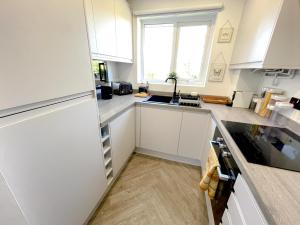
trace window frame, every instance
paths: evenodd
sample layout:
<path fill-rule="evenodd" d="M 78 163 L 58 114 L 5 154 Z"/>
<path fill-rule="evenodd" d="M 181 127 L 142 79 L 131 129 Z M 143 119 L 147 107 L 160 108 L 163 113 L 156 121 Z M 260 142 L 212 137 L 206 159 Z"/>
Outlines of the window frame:
<path fill-rule="evenodd" d="M 205 49 L 203 55 L 203 59 L 200 65 L 201 68 L 198 79 L 190 81 L 179 79 L 178 81 L 179 85 L 184 86 L 191 86 L 204 87 L 207 79 L 210 55 L 212 47 L 214 27 L 217 13 L 213 11 L 211 12 L 182 13 L 162 15 L 148 16 L 138 18 L 139 22 L 140 39 L 139 42 L 139 54 L 140 67 L 138 70 L 138 82 L 148 82 L 151 84 L 163 84 L 165 81 L 157 80 L 144 80 L 144 51 L 145 33 L 144 29 L 145 25 L 172 24 L 174 25 L 173 38 L 172 58 L 171 59 L 170 71 L 176 71 L 179 41 L 180 27 L 188 26 L 193 25 L 207 25 L 207 31 L 205 43 Z"/>

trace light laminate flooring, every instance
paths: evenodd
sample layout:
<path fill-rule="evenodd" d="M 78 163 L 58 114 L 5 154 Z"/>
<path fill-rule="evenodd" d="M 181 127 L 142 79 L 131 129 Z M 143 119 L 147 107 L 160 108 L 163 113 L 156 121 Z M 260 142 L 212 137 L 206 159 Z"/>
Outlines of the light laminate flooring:
<path fill-rule="evenodd" d="M 92 225 L 208 225 L 207 211 L 205 203 L 205 197 L 203 193 L 199 191 L 198 185 L 200 178 L 200 168 L 183 164 L 164 160 L 138 154 L 134 154 L 130 160 L 127 166 L 97 211 L 94 217 L 89 224 Z"/>

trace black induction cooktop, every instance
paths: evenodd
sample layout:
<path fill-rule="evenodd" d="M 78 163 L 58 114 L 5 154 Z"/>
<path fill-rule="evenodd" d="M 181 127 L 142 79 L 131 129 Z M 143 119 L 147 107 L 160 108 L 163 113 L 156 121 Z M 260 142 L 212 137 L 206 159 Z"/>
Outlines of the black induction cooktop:
<path fill-rule="evenodd" d="M 244 156 L 248 162 L 273 167 L 289 170 L 300 172 L 300 137 L 291 131 L 285 128 L 265 126 L 252 124 L 242 123 L 227 121 L 222 121 L 225 126 Z"/>

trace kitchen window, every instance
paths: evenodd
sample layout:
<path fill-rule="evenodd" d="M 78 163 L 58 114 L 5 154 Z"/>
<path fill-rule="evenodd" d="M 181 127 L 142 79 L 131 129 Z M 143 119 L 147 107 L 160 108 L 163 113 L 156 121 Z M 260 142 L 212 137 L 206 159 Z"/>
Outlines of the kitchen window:
<path fill-rule="evenodd" d="M 178 82 L 183 85 L 204 86 L 208 70 L 209 59 L 211 47 L 213 26 L 215 19 L 215 13 L 200 13 L 195 15 L 188 15 L 184 14 L 145 18 L 140 20 L 140 30 L 141 34 L 140 39 L 140 68 L 139 79 L 141 82 L 160 83 L 164 82 L 170 72 L 176 72 L 178 77 Z"/>

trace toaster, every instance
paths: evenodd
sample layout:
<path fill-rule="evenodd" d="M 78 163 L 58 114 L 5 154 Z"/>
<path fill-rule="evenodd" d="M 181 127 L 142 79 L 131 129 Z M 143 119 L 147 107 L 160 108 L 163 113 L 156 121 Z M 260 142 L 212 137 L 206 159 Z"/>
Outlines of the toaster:
<path fill-rule="evenodd" d="M 112 82 L 113 93 L 117 95 L 123 95 L 132 94 L 133 92 L 132 84 L 128 82 Z"/>

